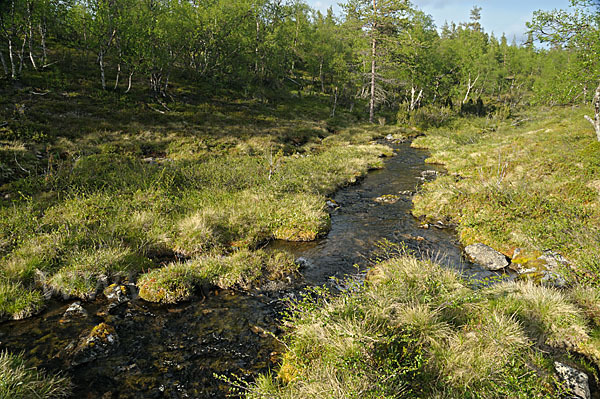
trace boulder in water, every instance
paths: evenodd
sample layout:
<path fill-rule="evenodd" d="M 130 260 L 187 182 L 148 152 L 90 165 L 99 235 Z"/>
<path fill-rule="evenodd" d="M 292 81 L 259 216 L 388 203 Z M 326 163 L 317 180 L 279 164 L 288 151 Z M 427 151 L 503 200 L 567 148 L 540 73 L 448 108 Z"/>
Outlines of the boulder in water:
<path fill-rule="evenodd" d="M 64 356 L 70 359 L 71 366 L 75 366 L 88 363 L 99 358 L 107 357 L 119 344 L 119 338 L 114 328 L 106 323 L 101 323 L 96 326 L 87 334 L 82 335 L 79 340 L 68 345 L 63 352 Z"/>
<path fill-rule="evenodd" d="M 68 322 L 74 319 L 87 317 L 88 315 L 87 311 L 82 307 L 81 302 L 77 301 L 72 304 L 68 307 L 64 313 L 62 319 L 59 321 L 63 322 Z"/>

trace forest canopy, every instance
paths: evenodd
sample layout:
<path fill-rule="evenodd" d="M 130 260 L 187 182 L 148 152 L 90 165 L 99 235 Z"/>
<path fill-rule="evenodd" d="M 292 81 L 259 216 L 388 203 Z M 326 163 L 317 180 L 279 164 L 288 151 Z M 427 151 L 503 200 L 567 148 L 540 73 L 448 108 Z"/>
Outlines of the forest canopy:
<path fill-rule="evenodd" d="M 420 108 L 427 106 L 450 108 L 456 106 L 473 113 L 490 112 L 482 105 L 490 103 L 508 107 L 523 103 L 558 105 L 590 102 L 600 76 L 598 26 L 598 3 L 590 0 L 573 0 L 568 10 L 537 11 L 529 25 L 529 39 L 524 43 L 487 33 L 480 23 L 482 8 L 474 6 L 467 21 L 436 27 L 432 19 L 406 0 L 349 0 L 342 4 L 342 16 L 335 15 L 331 9 L 325 15 L 296 0 L 209 0 L 12 0 L 2 2 L 0 8 L 0 59 L 5 77 L 18 81 L 26 70 L 62 69 L 69 80 L 69 69 L 78 66 L 95 70 L 98 88 L 128 92 L 135 84 L 148 88 L 154 97 L 167 97 L 172 79 L 186 79 L 213 90 L 228 89 L 247 97 L 266 99 L 275 94 L 307 91 L 332 94 L 334 115 L 337 104 L 352 108 L 358 99 L 368 99 L 371 122 L 379 110 L 398 111 L 399 121 L 411 117 Z M 549 45 L 535 47 L 535 39 Z"/>

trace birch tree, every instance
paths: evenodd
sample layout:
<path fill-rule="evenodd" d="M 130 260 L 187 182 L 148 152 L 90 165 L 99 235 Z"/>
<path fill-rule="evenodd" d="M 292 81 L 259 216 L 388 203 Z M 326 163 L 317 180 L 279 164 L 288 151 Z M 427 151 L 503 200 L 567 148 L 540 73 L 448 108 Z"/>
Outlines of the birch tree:
<path fill-rule="evenodd" d="M 533 20 L 528 25 L 531 32 L 535 34 L 540 41 L 550 43 L 554 46 L 564 46 L 565 50 L 573 53 L 576 57 L 579 76 L 567 76 L 573 85 L 580 85 L 585 99 L 590 86 L 595 88 L 592 103 L 594 115 L 584 117 L 592 124 L 599 142 L 600 140 L 600 2 L 596 0 L 570 0 L 570 10 L 536 11 Z"/>

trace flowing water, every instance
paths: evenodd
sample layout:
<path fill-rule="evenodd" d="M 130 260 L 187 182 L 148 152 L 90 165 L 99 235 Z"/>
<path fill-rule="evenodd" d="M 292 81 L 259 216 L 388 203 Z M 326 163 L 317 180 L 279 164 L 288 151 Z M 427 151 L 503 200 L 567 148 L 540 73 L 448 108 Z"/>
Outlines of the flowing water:
<path fill-rule="evenodd" d="M 276 337 L 282 333 L 279 327 L 284 304 L 282 298 L 294 295 L 295 291 L 253 295 L 220 290 L 192 302 L 170 306 L 152 304 L 136 299 L 109 310 L 108 301 L 102 300 L 83 304 L 90 317 L 61 323 L 62 315 L 70 303 L 54 301 L 42 315 L 23 321 L 13 321 L 0 324 L 0 349 L 20 352 L 35 365 L 53 371 L 66 370 L 76 385 L 74 398 L 195 398 L 226 397 L 231 386 L 216 376 L 238 376 L 246 379 L 275 366 L 282 347 Z M 331 283 L 357 272 L 355 265 L 364 268 L 370 263 L 366 260 L 382 239 L 403 244 L 418 255 L 430 256 L 449 267 L 460 269 L 467 275 L 480 279 L 492 275 L 462 260 L 462 252 L 452 231 L 435 227 L 424 229 L 411 215 L 411 197 L 405 192 L 414 191 L 424 171 L 432 168 L 424 163 L 427 153 L 402 144 L 395 147 L 397 155 L 387 160 L 385 169 L 372 172 L 360 183 L 340 190 L 333 199 L 339 206 L 331 211 L 331 230 L 326 238 L 310 243 L 273 242 L 269 245 L 270 249 L 286 250 L 301 258 L 304 266 L 302 273 L 306 284 L 319 285 Z M 119 346 L 107 357 L 73 367 L 61 356 L 66 346 L 78 338 L 82 331 L 88 330 L 103 321 L 115 328 L 119 338 Z M 384 195 L 398 196 L 386 198 L 392 203 L 380 203 L 375 200 Z"/>

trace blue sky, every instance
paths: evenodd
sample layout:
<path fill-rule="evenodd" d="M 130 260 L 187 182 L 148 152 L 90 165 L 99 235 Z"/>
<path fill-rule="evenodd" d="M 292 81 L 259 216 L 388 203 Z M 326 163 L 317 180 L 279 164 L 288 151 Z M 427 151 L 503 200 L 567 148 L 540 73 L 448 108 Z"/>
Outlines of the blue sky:
<path fill-rule="evenodd" d="M 525 23 L 531 19 L 533 11 L 540 9 L 549 10 L 556 8 L 567 8 L 570 0 L 412 0 L 413 4 L 428 14 L 432 15 L 438 27 L 443 25 L 445 21 L 463 22 L 468 20 L 470 11 L 474 5 L 482 7 L 482 24 L 486 32 L 493 32 L 498 37 L 505 33 L 510 42 L 514 36 L 519 43 L 523 40 L 526 29 Z M 341 0 L 306 0 L 311 7 L 324 11 L 332 5 L 338 14 L 340 9 L 337 4 Z"/>

